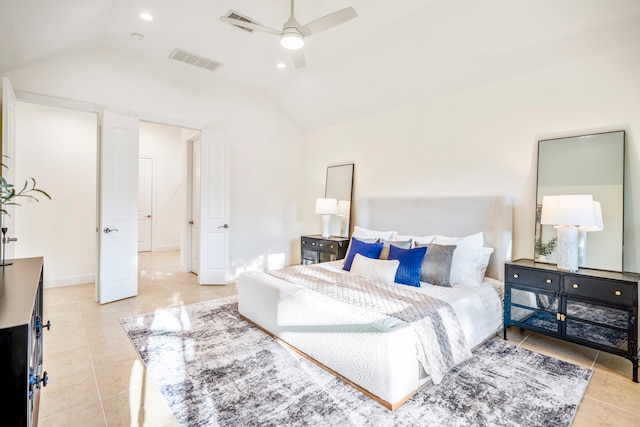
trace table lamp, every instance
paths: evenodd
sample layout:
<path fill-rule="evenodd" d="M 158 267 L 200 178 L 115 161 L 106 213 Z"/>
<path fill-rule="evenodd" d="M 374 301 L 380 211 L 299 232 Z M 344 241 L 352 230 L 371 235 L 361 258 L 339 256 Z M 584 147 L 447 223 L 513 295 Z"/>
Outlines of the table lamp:
<path fill-rule="evenodd" d="M 553 225 L 557 231 L 557 269 L 563 271 L 574 272 L 578 271 L 579 261 L 578 245 L 579 241 L 579 226 L 593 226 L 596 222 L 596 217 L 592 195 L 553 195 L 543 197 L 541 219 L 541 224 Z"/>

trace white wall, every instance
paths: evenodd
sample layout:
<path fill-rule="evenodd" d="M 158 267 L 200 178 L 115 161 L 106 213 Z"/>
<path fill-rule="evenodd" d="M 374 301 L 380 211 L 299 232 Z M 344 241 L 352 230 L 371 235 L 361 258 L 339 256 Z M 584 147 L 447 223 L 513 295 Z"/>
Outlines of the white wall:
<path fill-rule="evenodd" d="M 45 260 L 44 276 L 45 286 L 69 285 L 95 281 L 96 263 L 96 191 L 97 115 L 19 102 L 16 108 L 16 184 L 21 184 L 32 176 L 37 180 L 38 187 L 50 194 L 52 201 L 39 196 L 40 203 L 24 202 L 22 206 L 16 208 L 15 219 L 15 234 L 18 238 L 15 248 L 17 258 L 43 256 Z"/>
<path fill-rule="evenodd" d="M 100 50 L 58 58 L 6 74 L 17 92 L 27 92 L 104 106 L 112 110 L 141 116 L 145 119 L 172 124 L 178 123 L 226 129 L 230 134 L 231 170 L 230 250 L 232 275 L 247 269 L 257 269 L 292 262 L 291 257 L 301 232 L 299 202 L 302 185 L 296 177 L 301 176 L 302 134 L 265 96 L 252 89 L 218 79 L 214 73 L 177 62 L 168 67 L 158 67 L 155 63 L 132 56 L 116 54 L 109 50 Z"/>
<path fill-rule="evenodd" d="M 181 185 L 183 166 L 179 163 L 182 158 L 181 146 L 182 142 L 182 128 L 141 122 L 139 140 L 139 156 L 153 159 L 152 223 L 152 251 L 175 250 L 180 249 L 180 234 L 182 227 L 185 191 L 185 187 Z"/>
<path fill-rule="evenodd" d="M 640 49 L 637 45 L 632 49 L 617 49 L 492 83 L 474 87 L 434 99 L 424 99 L 406 106 L 305 134 L 304 166 L 307 191 L 301 201 L 306 233 L 320 232 L 320 221 L 313 212 L 313 199 L 323 193 L 325 172 L 327 165 L 355 162 L 354 199 L 376 196 L 508 195 L 514 199 L 514 257 L 533 257 L 537 152 L 537 141 L 551 137 L 583 134 L 598 130 L 627 130 L 628 171 L 632 199 L 627 201 L 628 206 L 625 249 L 628 270 L 639 271 L 640 230 L 630 235 L 640 222 L 640 193 L 637 188 L 640 177 L 640 81 Z"/>

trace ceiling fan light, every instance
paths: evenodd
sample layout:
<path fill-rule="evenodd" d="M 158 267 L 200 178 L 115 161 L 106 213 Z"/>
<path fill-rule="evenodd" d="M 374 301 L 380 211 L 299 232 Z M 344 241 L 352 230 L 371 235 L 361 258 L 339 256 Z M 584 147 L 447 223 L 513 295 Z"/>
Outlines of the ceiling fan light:
<path fill-rule="evenodd" d="M 304 39 L 297 29 L 293 28 L 288 28 L 283 30 L 280 41 L 281 45 L 285 48 L 291 50 L 296 50 L 301 48 L 304 44 Z"/>

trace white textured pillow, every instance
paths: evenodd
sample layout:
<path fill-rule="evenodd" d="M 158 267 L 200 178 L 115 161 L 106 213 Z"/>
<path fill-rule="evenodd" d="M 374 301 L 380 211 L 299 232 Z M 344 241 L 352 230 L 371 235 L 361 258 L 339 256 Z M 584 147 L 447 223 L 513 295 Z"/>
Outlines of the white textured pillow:
<path fill-rule="evenodd" d="M 490 257 L 494 250 L 493 248 L 487 247 L 482 247 L 481 252 L 476 264 L 476 278 L 479 284 L 484 280 L 489 261 L 490 261 Z"/>
<path fill-rule="evenodd" d="M 352 236 L 358 238 L 366 238 L 368 239 L 375 238 L 387 240 L 398 240 L 395 238 L 396 232 L 394 231 L 382 231 L 372 230 L 357 226 L 354 226 L 354 230 Z"/>
<path fill-rule="evenodd" d="M 483 239 L 483 234 L 482 232 L 463 237 L 451 237 L 436 235 L 433 242 L 434 244 L 445 245 L 457 245 L 453 255 L 451 267 L 450 283 L 453 285 L 467 285 L 478 284 L 478 277 L 477 266 L 482 255 Z"/>
<path fill-rule="evenodd" d="M 384 260 L 368 258 L 360 254 L 356 254 L 353 261 L 350 271 L 352 274 L 374 280 L 383 282 L 389 284 L 393 284 L 400 261 L 396 260 Z"/>

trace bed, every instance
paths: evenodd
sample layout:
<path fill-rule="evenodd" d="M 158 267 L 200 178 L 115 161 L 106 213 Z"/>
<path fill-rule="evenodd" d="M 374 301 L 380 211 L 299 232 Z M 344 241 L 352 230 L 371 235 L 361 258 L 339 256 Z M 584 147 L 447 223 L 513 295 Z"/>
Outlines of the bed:
<path fill-rule="evenodd" d="M 369 287 L 368 279 L 343 271 L 343 260 L 306 267 L 297 265 L 277 272 L 248 272 L 241 275 L 238 282 L 239 310 L 243 317 L 285 343 L 393 411 L 405 402 L 421 387 L 436 380 L 438 369 L 424 364 L 416 337 L 421 328 L 397 315 L 394 307 L 386 312 L 357 304 L 350 299 L 336 299 L 332 292 L 346 283 Z M 354 223 L 364 230 L 393 230 L 395 239 L 419 236 L 468 236 L 481 233 L 484 247 L 493 248 L 482 282 L 446 287 L 421 283 L 419 288 L 395 284 L 390 291 L 381 284 L 382 293 L 390 292 L 399 293 L 399 301 L 434 297 L 443 303 L 446 313 L 453 311 L 462 331 L 459 335 L 470 352 L 501 330 L 504 262 L 511 259 L 512 219 L 512 201 L 506 197 L 440 197 L 435 198 L 380 198 L 362 199 L 354 204 Z M 321 287 L 331 289 L 325 292 L 301 284 L 306 275 L 320 276 L 333 283 Z M 349 294 L 363 294 L 358 290 Z"/>

